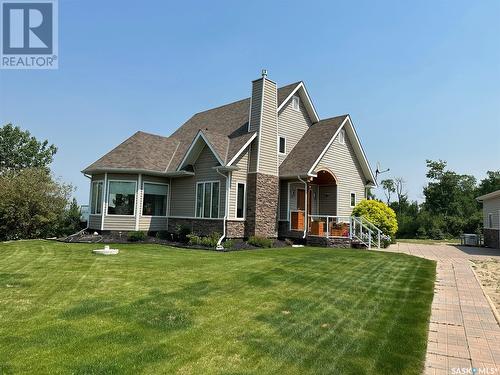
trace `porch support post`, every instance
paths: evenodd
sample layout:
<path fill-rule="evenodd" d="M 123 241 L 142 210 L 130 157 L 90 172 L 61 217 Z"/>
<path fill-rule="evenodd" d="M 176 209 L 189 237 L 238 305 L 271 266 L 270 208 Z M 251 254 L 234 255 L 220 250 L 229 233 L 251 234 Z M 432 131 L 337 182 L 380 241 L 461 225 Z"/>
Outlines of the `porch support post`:
<path fill-rule="evenodd" d="M 305 191 L 305 195 L 304 193 L 305 199 L 305 205 L 304 210 L 305 214 L 304 223 L 304 229 L 303 238 L 306 238 L 308 230 L 308 186 L 307 181 L 305 181 L 299 176 L 297 176 L 300 181 L 304 183 Z"/>

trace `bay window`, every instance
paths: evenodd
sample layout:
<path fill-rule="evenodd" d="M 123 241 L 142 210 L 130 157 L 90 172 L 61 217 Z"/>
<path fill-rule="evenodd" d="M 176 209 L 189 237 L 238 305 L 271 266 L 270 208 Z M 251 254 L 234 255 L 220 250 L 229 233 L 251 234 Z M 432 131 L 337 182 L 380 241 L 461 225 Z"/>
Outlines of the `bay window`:
<path fill-rule="evenodd" d="M 143 186 L 144 186 L 144 193 L 142 215 L 147 216 L 167 216 L 167 205 L 168 185 L 164 184 L 153 183 L 149 183 L 145 182 Z"/>
<path fill-rule="evenodd" d="M 219 182 L 215 181 L 216 182 L 198 182 L 196 188 L 196 217 L 207 218 L 218 218 L 219 214 Z"/>
<path fill-rule="evenodd" d="M 103 185 L 103 181 L 93 181 L 92 183 L 91 194 L 91 201 L 90 203 L 91 209 L 90 213 L 99 215 L 102 214 Z"/>
<path fill-rule="evenodd" d="M 136 185 L 136 181 L 118 181 L 109 181 L 108 190 L 109 190 L 108 197 L 108 206 L 107 215 L 134 215 L 135 211 L 134 209 L 135 205 Z"/>

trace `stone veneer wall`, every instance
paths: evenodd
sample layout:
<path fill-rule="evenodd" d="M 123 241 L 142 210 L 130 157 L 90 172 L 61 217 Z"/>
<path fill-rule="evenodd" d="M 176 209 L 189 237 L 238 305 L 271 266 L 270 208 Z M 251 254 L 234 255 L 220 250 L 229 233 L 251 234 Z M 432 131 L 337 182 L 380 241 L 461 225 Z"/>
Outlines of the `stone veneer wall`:
<path fill-rule="evenodd" d="M 500 234 L 500 230 L 496 229 L 486 229 L 485 227 L 484 232 L 484 244 L 489 247 L 491 248 L 495 248 L 500 249 L 500 240 L 499 236 Z"/>
<path fill-rule="evenodd" d="M 243 221 L 231 221 L 229 219 L 226 223 L 226 237 L 229 238 L 244 238 L 245 236 L 245 222 Z"/>
<path fill-rule="evenodd" d="M 289 229 L 290 225 L 289 221 L 279 221 L 279 224 L 278 237 L 283 239 L 286 238 L 294 238 L 299 239 L 303 238 L 303 231 L 291 230 Z"/>
<path fill-rule="evenodd" d="M 259 173 L 249 173 L 247 179 L 248 192 L 247 199 L 247 224 L 245 230 L 245 237 L 249 237 L 253 235 L 267 237 L 276 238 L 278 234 L 278 205 L 279 183 L 279 177 L 271 175 Z"/>

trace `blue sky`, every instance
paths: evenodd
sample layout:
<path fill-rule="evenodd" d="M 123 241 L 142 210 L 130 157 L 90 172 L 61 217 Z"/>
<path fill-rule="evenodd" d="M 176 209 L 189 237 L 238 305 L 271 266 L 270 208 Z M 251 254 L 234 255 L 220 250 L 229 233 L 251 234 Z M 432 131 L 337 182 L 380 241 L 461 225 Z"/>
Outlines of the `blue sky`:
<path fill-rule="evenodd" d="M 481 178 L 487 170 L 500 169 L 500 1 L 382 1 L 266 2 L 254 1 L 200 2 L 59 0 L 59 69 L 54 71 L 0 71 L 0 124 L 11 122 L 60 147 L 53 165 L 54 174 L 77 188 L 75 195 L 82 204 L 88 200 L 88 181 L 79 171 L 138 130 L 167 136 L 196 112 L 250 96 L 250 81 L 259 77 L 261 68 L 268 68 L 270 78 L 283 85 L 299 80 L 305 82 L 321 118 L 347 113 L 351 115 L 373 169 L 377 162 L 392 171 L 384 177 L 401 176 L 407 181 L 410 198 L 421 200 L 425 177 L 425 159 L 445 159 L 453 170 Z"/>

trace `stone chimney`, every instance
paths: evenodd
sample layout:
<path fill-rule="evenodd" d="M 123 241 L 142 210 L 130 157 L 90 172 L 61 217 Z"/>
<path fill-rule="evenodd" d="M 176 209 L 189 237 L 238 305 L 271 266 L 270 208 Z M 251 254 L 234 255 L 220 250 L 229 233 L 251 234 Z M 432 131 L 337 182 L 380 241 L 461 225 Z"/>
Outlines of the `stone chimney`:
<path fill-rule="evenodd" d="M 252 82 L 252 91 L 249 121 L 249 131 L 255 131 L 259 134 L 251 146 L 249 172 L 247 182 L 248 187 L 246 236 L 254 235 L 268 237 L 277 237 L 277 231 L 278 196 L 279 190 L 277 137 L 278 133 L 277 102 L 277 84 L 267 78 L 267 70 L 263 70 L 261 78 Z"/>

